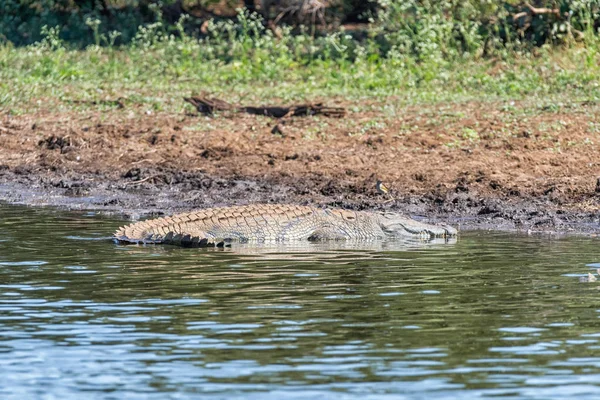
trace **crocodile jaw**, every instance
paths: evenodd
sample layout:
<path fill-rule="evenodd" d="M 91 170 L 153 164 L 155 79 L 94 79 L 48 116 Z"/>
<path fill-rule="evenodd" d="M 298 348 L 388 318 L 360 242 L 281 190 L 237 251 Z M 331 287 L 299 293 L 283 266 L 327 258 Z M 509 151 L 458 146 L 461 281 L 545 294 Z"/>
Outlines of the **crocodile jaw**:
<path fill-rule="evenodd" d="M 420 222 L 400 215 L 395 213 L 381 213 L 379 216 L 378 221 L 381 228 L 387 235 L 394 236 L 409 236 L 432 237 L 452 237 L 457 236 L 458 232 L 456 229 L 448 226 L 434 225 Z"/>

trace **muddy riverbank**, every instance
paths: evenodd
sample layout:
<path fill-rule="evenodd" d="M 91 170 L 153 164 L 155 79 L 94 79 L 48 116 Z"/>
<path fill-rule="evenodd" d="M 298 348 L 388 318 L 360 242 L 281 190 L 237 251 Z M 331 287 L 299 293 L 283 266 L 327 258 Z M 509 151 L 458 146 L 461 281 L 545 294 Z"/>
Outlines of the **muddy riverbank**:
<path fill-rule="evenodd" d="M 171 213 L 192 208 L 262 202 L 283 202 L 358 209 L 398 209 L 413 217 L 459 225 L 464 229 L 516 229 L 525 231 L 599 233 L 600 194 L 596 193 L 600 151 L 596 129 L 600 108 L 594 103 L 572 104 L 568 107 L 523 112 L 531 108 L 529 104 L 473 103 L 404 107 L 390 116 L 374 104 L 365 111 L 351 111 L 346 118 L 291 118 L 284 122 L 256 115 L 226 114 L 210 117 L 191 114 L 164 114 L 122 109 L 101 110 L 89 109 L 63 113 L 47 112 L 20 115 L 0 114 L 0 201 L 28 204 L 104 210 L 136 217 L 148 214 Z M 391 197 L 377 192 L 376 182 L 379 178 L 391 188 Z"/>

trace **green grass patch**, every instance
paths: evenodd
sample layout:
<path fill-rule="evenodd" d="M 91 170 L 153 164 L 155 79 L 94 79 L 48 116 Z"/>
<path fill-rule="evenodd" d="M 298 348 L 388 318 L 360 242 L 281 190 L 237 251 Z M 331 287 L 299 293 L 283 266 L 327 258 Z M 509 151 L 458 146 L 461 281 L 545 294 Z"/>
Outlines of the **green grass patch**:
<path fill-rule="evenodd" d="M 26 114 L 42 108 L 57 110 L 79 110 L 88 107 L 109 109 L 117 106 L 107 100 L 121 100 L 136 109 L 171 112 L 181 112 L 191 106 L 183 104 L 182 97 L 202 91 L 235 103 L 288 103 L 329 98 L 357 103 L 357 110 L 372 110 L 374 104 L 364 99 L 374 99 L 385 115 L 392 115 L 398 107 L 413 104 L 467 101 L 471 100 L 490 101 L 508 99 L 541 98 L 539 107 L 551 109 L 559 102 L 599 99 L 600 95 L 600 53 L 595 39 L 560 47 L 543 47 L 531 53 L 507 51 L 496 57 L 486 58 L 476 55 L 444 56 L 432 53 L 428 57 L 392 52 L 382 56 L 377 46 L 367 40 L 358 42 L 342 32 L 322 37 L 291 33 L 285 29 L 281 37 L 276 37 L 255 20 L 248 19 L 239 26 L 229 22 L 211 26 L 210 35 L 203 39 L 165 34 L 158 26 L 145 27 L 131 44 L 121 47 L 92 45 L 82 50 L 71 49 L 58 38 L 58 32 L 48 29 L 42 42 L 26 47 L 0 46 L 0 111 Z"/>

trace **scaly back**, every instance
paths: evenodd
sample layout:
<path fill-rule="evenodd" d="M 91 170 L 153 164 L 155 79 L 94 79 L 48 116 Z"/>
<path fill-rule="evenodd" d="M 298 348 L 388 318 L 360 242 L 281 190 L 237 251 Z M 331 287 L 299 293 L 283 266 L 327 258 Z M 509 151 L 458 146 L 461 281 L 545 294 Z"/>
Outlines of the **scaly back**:
<path fill-rule="evenodd" d="M 314 230 L 317 216 L 321 211 L 307 206 L 276 204 L 254 204 L 254 205 L 211 208 L 155 219 L 143 221 L 120 228 L 114 235 L 116 239 L 120 241 L 138 243 L 142 242 L 149 243 L 169 242 L 173 237 L 190 235 L 190 240 L 215 239 L 244 239 L 251 238 L 261 240 L 273 240 L 289 238 L 291 231 L 296 235 L 308 236 Z"/>

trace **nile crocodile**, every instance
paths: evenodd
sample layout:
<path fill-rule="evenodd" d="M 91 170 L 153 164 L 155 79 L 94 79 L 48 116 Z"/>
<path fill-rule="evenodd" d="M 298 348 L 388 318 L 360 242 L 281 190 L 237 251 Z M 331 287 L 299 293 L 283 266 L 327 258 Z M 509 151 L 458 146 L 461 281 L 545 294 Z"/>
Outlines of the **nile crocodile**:
<path fill-rule="evenodd" d="M 173 244 L 189 247 L 223 246 L 224 242 L 233 241 L 272 241 L 350 239 L 374 239 L 392 236 L 414 236 L 424 238 L 456 236 L 457 232 L 453 227 L 437 226 L 419 222 L 403 216 L 397 213 L 353 211 L 338 209 L 323 209 L 294 205 L 257 204 L 254 205 L 204 209 L 135 223 L 120 228 L 114 235 L 116 241 L 124 243 L 157 243 Z"/>

